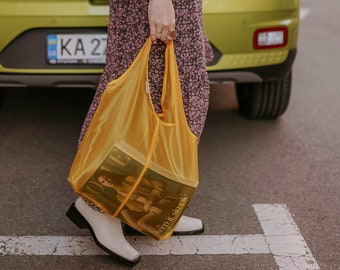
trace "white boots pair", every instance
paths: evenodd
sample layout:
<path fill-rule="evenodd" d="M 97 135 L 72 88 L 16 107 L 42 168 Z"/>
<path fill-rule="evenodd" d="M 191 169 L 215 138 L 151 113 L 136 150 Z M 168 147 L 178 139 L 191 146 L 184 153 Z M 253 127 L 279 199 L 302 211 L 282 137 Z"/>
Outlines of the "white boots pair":
<path fill-rule="evenodd" d="M 111 217 L 106 214 L 92 209 L 80 196 L 73 205 L 71 205 L 66 215 L 71 220 L 80 228 L 88 228 L 96 244 L 102 249 L 118 260 L 128 264 L 136 264 L 140 259 L 140 255 L 129 243 L 125 238 L 122 228 L 121 220 Z M 204 227 L 202 221 L 199 219 L 182 216 L 176 227 L 174 234 L 180 235 L 187 234 L 195 234 L 203 231 Z"/>

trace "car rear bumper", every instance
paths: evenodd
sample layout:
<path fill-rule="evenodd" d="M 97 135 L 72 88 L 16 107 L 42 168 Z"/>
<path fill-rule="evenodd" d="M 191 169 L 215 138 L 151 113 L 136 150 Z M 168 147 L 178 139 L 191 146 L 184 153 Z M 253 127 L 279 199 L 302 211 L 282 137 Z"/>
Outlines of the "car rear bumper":
<path fill-rule="evenodd" d="M 209 71 L 209 78 L 212 83 L 227 81 L 232 81 L 238 83 L 258 82 L 269 81 L 277 80 L 282 78 L 288 74 L 292 68 L 296 56 L 297 50 L 296 48 L 290 50 L 287 57 L 285 61 L 279 64 L 256 67 L 247 68 L 239 69 L 221 70 L 217 71 Z"/>
<path fill-rule="evenodd" d="M 69 87 L 96 88 L 100 77 L 100 73 L 94 74 L 22 74 L 18 73 L 14 74 L 4 73 L 0 73 L 0 87 Z M 294 62 L 297 50 L 293 49 L 289 51 L 288 56 L 285 61 L 279 64 L 266 66 L 240 69 L 212 71 L 208 71 L 209 78 L 212 83 L 218 83 L 226 81 L 232 81 L 238 83 L 260 82 L 264 81 L 277 80 L 282 78 L 289 73 Z"/>
<path fill-rule="evenodd" d="M 29 75 L 23 74 L 0 74 L 0 87 L 64 87 L 91 88 L 96 89 L 100 78 L 100 74 L 89 74 L 79 75 L 69 74 L 65 75 L 61 74 L 56 75 L 36 74 Z"/>

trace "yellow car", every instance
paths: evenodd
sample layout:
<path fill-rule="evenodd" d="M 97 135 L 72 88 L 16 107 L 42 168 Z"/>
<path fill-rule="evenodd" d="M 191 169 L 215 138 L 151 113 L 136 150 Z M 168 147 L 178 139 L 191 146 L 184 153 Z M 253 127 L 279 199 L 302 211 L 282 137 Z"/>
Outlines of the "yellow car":
<path fill-rule="evenodd" d="M 108 19 L 108 0 L 70 0 L 66 1 L 52 0 L 0 0 L 0 87 L 42 86 L 47 87 L 96 87 L 105 62 L 106 30 Z M 206 67 L 211 81 L 232 81 L 236 83 L 237 94 L 241 112 L 248 118 L 271 119 L 283 114 L 289 102 L 291 87 L 292 66 L 296 55 L 299 23 L 299 0 L 203 0 L 204 27 L 209 40 L 213 47 L 215 59 Z"/>

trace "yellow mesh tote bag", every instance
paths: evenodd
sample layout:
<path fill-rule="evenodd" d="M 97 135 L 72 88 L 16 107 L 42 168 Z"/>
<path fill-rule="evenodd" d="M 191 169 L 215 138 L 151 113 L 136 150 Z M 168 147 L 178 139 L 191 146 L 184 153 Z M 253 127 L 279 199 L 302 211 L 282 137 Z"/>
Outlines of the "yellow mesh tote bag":
<path fill-rule="evenodd" d="M 191 132 L 186 121 L 183 105 L 180 82 L 173 43 L 168 44 L 165 53 L 165 69 L 161 101 L 162 113 L 158 114 L 154 110 L 149 90 L 148 79 L 148 62 L 152 41 L 148 39 L 130 67 L 121 77 L 110 82 L 103 94 L 96 112 L 77 152 L 70 171 L 68 179 L 75 192 L 92 201 L 103 209 L 107 214 L 117 217 L 135 229 L 158 240 L 166 239 L 171 236 L 176 225 L 185 210 L 197 187 L 198 181 L 197 137 Z"/>

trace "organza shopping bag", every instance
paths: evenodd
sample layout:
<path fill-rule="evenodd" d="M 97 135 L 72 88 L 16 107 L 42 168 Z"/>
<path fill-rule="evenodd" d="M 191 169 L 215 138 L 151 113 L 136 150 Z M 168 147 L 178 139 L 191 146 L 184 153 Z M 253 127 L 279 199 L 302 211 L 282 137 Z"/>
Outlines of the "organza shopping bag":
<path fill-rule="evenodd" d="M 198 185 L 198 171 L 197 138 L 189 129 L 184 112 L 180 82 L 173 43 L 168 44 L 165 53 L 165 69 L 161 102 L 162 113 L 156 113 L 150 96 L 148 80 L 148 62 L 152 41 L 148 39 L 130 67 L 121 77 L 110 82 L 101 99 L 99 105 L 74 159 L 68 179 L 75 192 L 92 201 L 110 215 L 117 217 L 135 229 L 158 240 L 165 239 L 171 236 L 177 223 L 185 210 Z"/>

